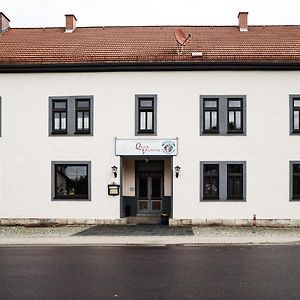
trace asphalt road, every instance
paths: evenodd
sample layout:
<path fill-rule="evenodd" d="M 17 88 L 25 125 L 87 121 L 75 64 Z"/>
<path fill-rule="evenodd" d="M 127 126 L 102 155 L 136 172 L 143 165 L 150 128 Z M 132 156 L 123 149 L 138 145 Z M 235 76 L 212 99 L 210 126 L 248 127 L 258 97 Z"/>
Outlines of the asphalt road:
<path fill-rule="evenodd" d="M 300 246 L 286 246 L 221 246 L 185 247 L 18 247 L 0 248 L 0 299 L 154 299 L 300 299 Z"/>

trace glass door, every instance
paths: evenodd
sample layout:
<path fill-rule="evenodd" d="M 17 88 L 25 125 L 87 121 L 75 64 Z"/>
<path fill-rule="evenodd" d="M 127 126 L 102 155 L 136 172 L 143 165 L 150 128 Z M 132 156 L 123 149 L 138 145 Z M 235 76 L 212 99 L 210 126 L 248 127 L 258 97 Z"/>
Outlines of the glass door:
<path fill-rule="evenodd" d="M 138 175 L 137 186 L 138 184 L 138 211 L 141 212 L 145 212 L 145 213 L 149 211 L 149 176 L 147 175 Z"/>
<path fill-rule="evenodd" d="M 162 191 L 162 177 L 159 173 L 158 175 L 153 175 L 149 176 L 150 182 L 151 182 L 150 189 L 151 193 L 150 194 L 150 199 L 151 211 L 154 212 L 159 212 L 161 211 Z"/>
<path fill-rule="evenodd" d="M 137 182 L 138 188 L 138 212 L 143 213 L 157 213 L 161 212 L 162 204 L 162 174 L 139 174 Z"/>

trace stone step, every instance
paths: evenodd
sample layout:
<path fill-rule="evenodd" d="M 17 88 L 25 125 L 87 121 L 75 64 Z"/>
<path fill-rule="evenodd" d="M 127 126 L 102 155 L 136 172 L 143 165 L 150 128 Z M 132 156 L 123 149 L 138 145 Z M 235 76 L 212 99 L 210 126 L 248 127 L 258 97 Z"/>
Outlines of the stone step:
<path fill-rule="evenodd" d="M 161 220 L 160 216 L 137 216 L 135 217 L 127 217 L 127 224 L 135 225 L 142 224 L 160 224 L 160 220 Z"/>

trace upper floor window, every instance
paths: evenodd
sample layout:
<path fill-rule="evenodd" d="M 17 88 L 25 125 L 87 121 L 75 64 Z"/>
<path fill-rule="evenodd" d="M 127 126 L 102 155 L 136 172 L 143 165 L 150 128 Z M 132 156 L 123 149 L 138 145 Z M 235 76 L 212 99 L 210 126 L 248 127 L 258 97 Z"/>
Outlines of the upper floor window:
<path fill-rule="evenodd" d="M 243 103 L 242 99 L 236 98 L 238 99 L 232 98 L 228 98 L 227 101 L 228 104 L 227 109 L 228 116 L 227 119 L 227 132 L 232 133 L 242 133 L 243 131 Z"/>
<path fill-rule="evenodd" d="M 52 133 L 67 133 L 67 100 L 63 100 L 59 99 L 60 100 L 53 100 L 52 103 Z"/>
<path fill-rule="evenodd" d="M 76 133 L 90 133 L 90 100 L 88 99 L 76 99 Z"/>
<path fill-rule="evenodd" d="M 246 105 L 246 96 L 200 96 L 200 117 L 201 115 L 200 130 L 201 134 L 206 135 L 210 134 L 225 135 L 238 135 L 246 135 L 245 127 L 246 113 L 245 109 Z"/>
<path fill-rule="evenodd" d="M 49 97 L 49 135 L 72 135 L 81 134 L 92 135 L 93 125 L 93 97 L 90 96 L 86 97 L 79 96 L 81 97 L 68 96 L 70 97 Z"/>
<path fill-rule="evenodd" d="M 300 134 L 300 97 L 296 97 L 292 96 L 290 98 L 290 110 L 291 118 L 290 116 L 291 122 L 291 133 L 296 134 Z"/>
<path fill-rule="evenodd" d="M 219 108 L 218 104 L 219 100 L 217 99 L 203 99 L 203 108 L 204 116 L 203 120 L 204 124 L 204 128 L 203 132 L 214 133 L 218 133 L 219 131 L 218 120 L 219 112 Z"/>
<path fill-rule="evenodd" d="M 157 98 L 154 94 L 154 96 L 145 95 L 137 95 L 136 98 L 136 134 L 139 135 L 147 134 L 152 134 L 152 135 L 156 134 L 156 121 L 157 117 L 156 114 Z"/>

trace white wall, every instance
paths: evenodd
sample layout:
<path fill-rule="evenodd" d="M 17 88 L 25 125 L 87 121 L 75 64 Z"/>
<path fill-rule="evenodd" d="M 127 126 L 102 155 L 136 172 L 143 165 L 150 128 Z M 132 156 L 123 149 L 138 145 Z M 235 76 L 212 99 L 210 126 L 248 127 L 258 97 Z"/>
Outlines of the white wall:
<path fill-rule="evenodd" d="M 180 177 L 173 180 L 173 200 L 174 218 L 251 218 L 255 212 L 258 218 L 293 218 L 300 219 L 300 202 L 289 202 L 289 160 L 300 160 L 300 136 L 289 136 L 289 94 L 300 94 L 300 72 L 254 71 L 205 71 L 199 72 L 143 72 L 53 74 L 0 74 L 0 97 L 2 97 L 2 135 L 0 142 L 1 187 L 0 192 L 0 217 L 79 218 L 118 218 L 120 214 L 120 204 L 119 197 L 107 197 L 107 184 L 115 180 L 111 171 L 111 165 L 119 165 L 120 159 L 114 155 L 114 137 L 123 138 L 134 138 L 135 94 L 158 94 L 158 138 L 179 138 L 178 145 L 179 149 L 178 156 L 174 157 L 173 165 L 181 166 Z M 247 95 L 247 136 L 199 136 L 199 95 Z M 247 202 L 200 202 L 200 161 L 247 161 Z M 94 95 L 94 137 L 48 137 L 48 96 L 73 96 L 76 95 Z M 92 162 L 92 202 L 67 201 L 51 201 L 51 161 L 88 160 Z"/>

